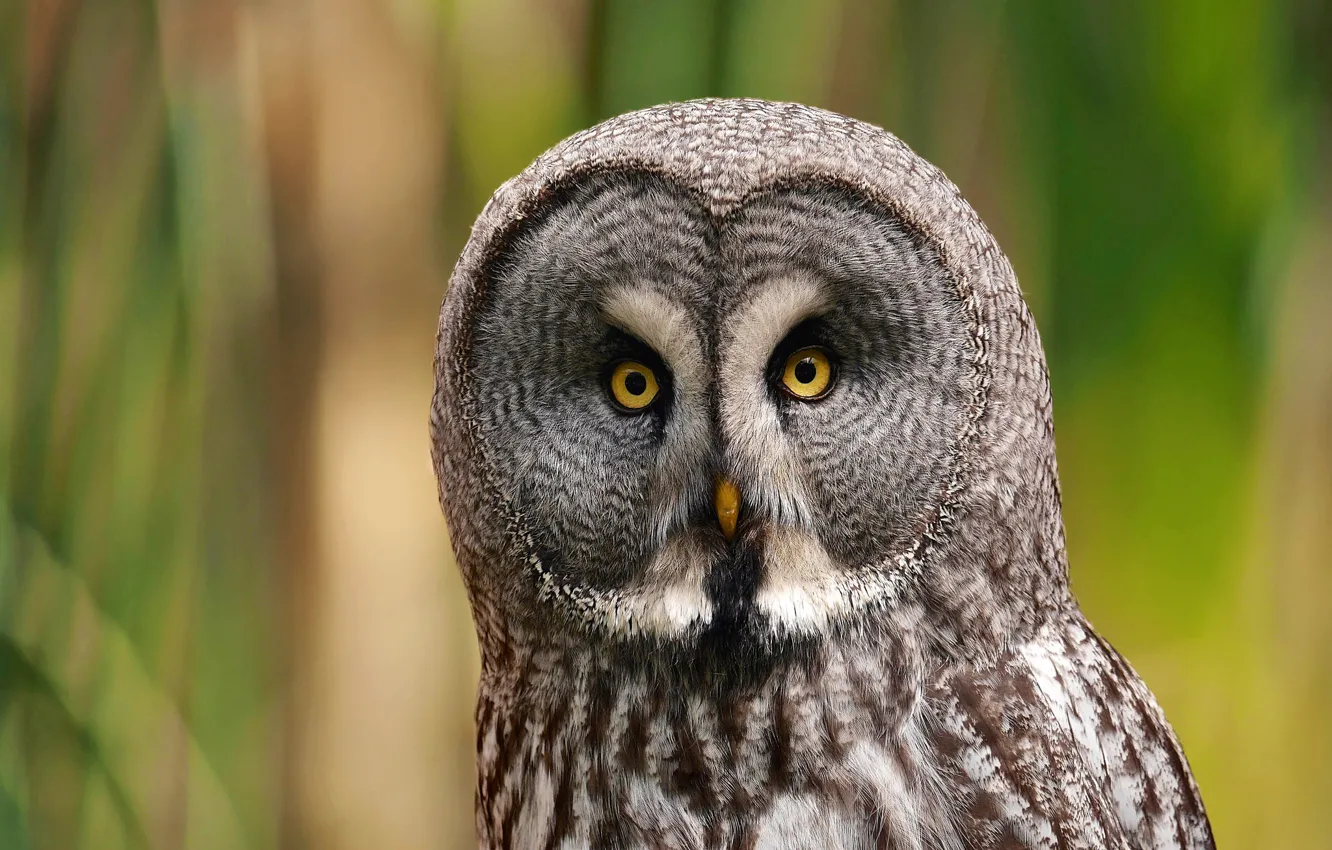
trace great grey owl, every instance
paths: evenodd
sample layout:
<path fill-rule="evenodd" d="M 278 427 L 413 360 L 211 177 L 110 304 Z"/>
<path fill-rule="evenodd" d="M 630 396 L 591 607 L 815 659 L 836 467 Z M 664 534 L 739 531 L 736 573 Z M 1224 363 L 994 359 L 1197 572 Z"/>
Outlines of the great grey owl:
<path fill-rule="evenodd" d="M 1182 750 L 1146 685 L 1086 621 L 1069 591 L 1047 373 L 1040 340 L 1007 258 L 955 186 L 888 132 L 807 106 L 748 100 L 702 100 L 626 114 L 563 141 L 498 190 L 480 215 L 456 268 L 439 318 L 431 428 L 441 500 L 470 597 L 483 660 L 477 720 L 477 829 L 486 848 L 1204 848 L 1214 841 Z"/>

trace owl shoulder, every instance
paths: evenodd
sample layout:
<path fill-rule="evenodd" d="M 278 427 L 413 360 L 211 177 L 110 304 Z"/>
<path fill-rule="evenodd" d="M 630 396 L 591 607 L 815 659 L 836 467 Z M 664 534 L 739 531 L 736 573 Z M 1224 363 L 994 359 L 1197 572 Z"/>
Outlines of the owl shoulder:
<path fill-rule="evenodd" d="M 988 663 L 958 666 L 941 672 L 931 687 L 929 701 L 932 729 L 941 762 L 941 778 L 954 796 L 960 831 L 972 838 L 974 847 L 1067 848 L 1214 848 L 1201 800 L 1177 740 L 1150 691 L 1124 659 L 1088 625 L 1079 613 L 1043 627 L 1030 641 L 1010 648 Z"/>

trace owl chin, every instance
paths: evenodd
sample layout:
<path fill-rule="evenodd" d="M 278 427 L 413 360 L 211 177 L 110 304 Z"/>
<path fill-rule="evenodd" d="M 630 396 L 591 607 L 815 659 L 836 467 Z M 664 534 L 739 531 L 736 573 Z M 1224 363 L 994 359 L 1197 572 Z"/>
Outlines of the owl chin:
<path fill-rule="evenodd" d="M 772 555 L 780 558 L 804 550 L 790 545 L 789 534 L 762 522 L 743 523 L 729 543 L 717 535 L 702 531 L 692 542 L 669 541 L 663 549 L 665 559 L 674 561 L 684 549 L 699 558 L 675 578 L 692 577 L 693 585 L 659 586 L 649 594 L 634 590 L 622 598 L 633 601 L 640 615 L 630 628 L 613 630 L 611 645 L 614 654 L 633 667 L 654 666 L 663 680 L 684 681 L 715 692 L 741 692 L 766 680 L 775 669 L 814 658 L 824 636 L 812 628 L 790 628 L 795 619 L 789 599 L 800 597 L 785 586 L 785 577 L 773 584 L 773 576 L 792 576 L 790 564 L 769 562 Z M 653 560 L 653 568 L 661 568 L 663 555 Z"/>
<path fill-rule="evenodd" d="M 620 589 L 601 591 L 579 588 L 578 594 L 600 600 L 590 624 L 613 640 L 644 641 L 700 650 L 714 659 L 766 656 L 818 640 L 840 616 L 849 613 L 846 571 L 833 561 L 815 535 L 807 530 L 753 517 L 742 520 L 732 540 L 726 540 L 715 528 L 697 527 L 679 531 L 664 542 L 634 582 Z M 546 595 L 556 602 L 564 593 L 555 591 Z M 588 610 L 578 612 L 587 623 Z"/>
<path fill-rule="evenodd" d="M 771 642 L 774 638 L 821 632 L 830 619 L 829 598 L 821 584 L 835 568 L 821 545 L 813 535 L 803 530 L 766 522 L 744 523 L 722 556 L 714 560 L 708 568 L 705 589 L 714 611 L 707 631 L 723 633 L 750 633 Z"/>
<path fill-rule="evenodd" d="M 711 606 L 712 615 L 701 633 L 701 642 L 713 644 L 720 651 L 731 645 L 738 650 L 762 644 L 771 629 L 764 612 L 758 609 L 755 602 L 764 571 L 763 543 L 764 528 L 757 523 L 740 529 L 735 538 L 709 566 L 706 573 L 704 589 Z"/>

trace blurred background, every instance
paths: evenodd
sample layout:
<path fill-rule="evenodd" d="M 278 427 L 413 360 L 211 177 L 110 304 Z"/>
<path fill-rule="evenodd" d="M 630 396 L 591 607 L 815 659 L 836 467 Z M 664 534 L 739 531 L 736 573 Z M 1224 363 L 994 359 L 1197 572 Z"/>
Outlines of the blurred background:
<path fill-rule="evenodd" d="M 440 848 L 472 843 L 472 708 L 477 662 L 471 623 L 436 501 L 426 429 L 436 315 L 453 259 L 490 191 L 566 134 L 626 109 L 706 95 L 753 95 L 822 105 L 890 128 L 957 182 L 1010 254 L 1042 329 L 1051 364 L 1073 582 L 1093 621 L 1136 665 L 1160 698 L 1193 763 L 1223 848 L 1332 848 L 1332 115 L 1332 10 L 1326 0 L 1123 2 L 948 0 L 6 0 L 0 4 L 0 848 Z"/>

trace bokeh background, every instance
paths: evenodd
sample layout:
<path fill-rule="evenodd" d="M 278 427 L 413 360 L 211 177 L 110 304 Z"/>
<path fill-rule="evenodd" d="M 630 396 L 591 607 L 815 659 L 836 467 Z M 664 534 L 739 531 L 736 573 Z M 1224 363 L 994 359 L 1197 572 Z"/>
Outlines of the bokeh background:
<path fill-rule="evenodd" d="M 1144 673 L 1185 742 L 1223 848 L 1332 848 L 1332 13 L 1326 0 L 1070 2 L 1066 0 L 555 0 L 5 0 L 0 3 L 0 848 L 440 848 L 471 844 L 475 638 L 436 502 L 426 430 L 436 310 L 469 225 L 492 190 L 562 136 L 625 109 L 711 94 L 801 100 L 886 126 L 944 169 L 979 210 L 1011 257 L 1039 321 L 1050 356 L 1073 582 L 1093 621 Z"/>

